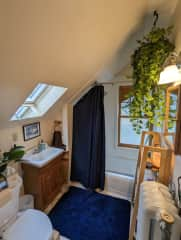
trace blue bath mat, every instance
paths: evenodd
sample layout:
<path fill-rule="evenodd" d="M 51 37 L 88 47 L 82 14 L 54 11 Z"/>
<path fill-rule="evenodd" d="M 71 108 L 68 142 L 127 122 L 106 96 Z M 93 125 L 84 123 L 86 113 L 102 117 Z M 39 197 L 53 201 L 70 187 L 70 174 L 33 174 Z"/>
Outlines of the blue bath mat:
<path fill-rule="evenodd" d="M 54 208 L 50 213 L 49 216 L 55 229 L 59 231 L 62 235 L 72 240 L 128 240 L 129 225 L 130 217 L 130 203 L 125 200 L 115 198 L 97 193 L 93 191 L 85 190 L 75 187 L 71 187 L 68 193 L 65 194 Z"/>

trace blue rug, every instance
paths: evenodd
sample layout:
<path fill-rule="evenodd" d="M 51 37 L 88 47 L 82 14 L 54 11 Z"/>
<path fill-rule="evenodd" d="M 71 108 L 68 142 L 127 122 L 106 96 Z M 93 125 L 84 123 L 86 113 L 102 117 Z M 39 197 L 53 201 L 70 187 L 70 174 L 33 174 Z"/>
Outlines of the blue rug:
<path fill-rule="evenodd" d="M 130 203 L 125 200 L 115 198 L 97 193 L 92 191 L 80 189 L 81 188 L 71 187 L 68 193 L 65 194 L 54 208 L 50 213 L 49 216 L 55 229 L 59 231 L 62 235 L 72 240 L 128 240 L 129 225 L 130 217 Z"/>

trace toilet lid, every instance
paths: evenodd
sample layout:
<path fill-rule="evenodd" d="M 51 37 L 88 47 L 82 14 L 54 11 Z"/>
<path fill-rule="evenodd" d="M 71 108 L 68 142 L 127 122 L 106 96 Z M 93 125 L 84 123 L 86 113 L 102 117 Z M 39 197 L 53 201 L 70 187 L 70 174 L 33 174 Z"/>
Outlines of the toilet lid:
<path fill-rule="evenodd" d="M 37 210 L 29 209 L 31 210 L 26 210 L 24 214 L 16 220 L 16 222 L 12 225 L 5 231 L 3 235 L 3 239 L 8 240 L 50 240 L 53 232 L 52 225 L 49 219 L 46 214 Z"/>

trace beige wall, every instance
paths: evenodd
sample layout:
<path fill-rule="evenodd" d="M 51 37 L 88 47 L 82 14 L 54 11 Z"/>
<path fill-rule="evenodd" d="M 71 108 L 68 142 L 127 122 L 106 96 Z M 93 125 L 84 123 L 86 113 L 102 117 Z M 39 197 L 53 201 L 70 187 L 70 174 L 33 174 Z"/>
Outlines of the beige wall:
<path fill-rule="evenodd" d="M 13 144 L 22 145 L 27 149 L 31 148 L 37 145 L 40 140 L 42 139 L 48 143 L 49 144 L 51 143 L 53 134 L 54 120 L 61 120 L 62 118 L 62 111 L 63 105 L 61 104 L 61 100 L 58 101 L 58 102 L 54 104 L 44 116 L 39 118 L 33 118 L 28 120 L 16 121 L 10 121 L 9 119 L 4 123 L 6 124 L 0 124 L 0 150 L 5 151 L 9 150 L 10 148 Z M 24 141 L 23 134 L 22 126 L 34 122 L 40 122 L 41 134 L 41 136 L 34 139 L 28 141 Z M 0 112 L 4 114 L 4 111 Z M 12 114 L 14 113 L 13 111 Z"/>
<path fill-rule="evenodd" d="M 0 130 L 0 147 L 1 151 L 7 151 L 11 148 L 13 144 L 22 145 L 27 149 L 31 148 L 37 145 L 40 140 L 42 139 L 49 144 L 51 143 L 53 131 L 53 120 L 51 120 L 41 119 L 40 122 L 41 132 L 41 136 L 34 139 L 28 141 L 24 141 L 23 136 L 23 132 L 22 128 L 23 124 L 20 122 L 18 126 L 1 129 Z M 34 122 L 36 121 L 31 121 Z"/>
<path fill-rule="evenodd" d="M 179 0 L 177 6 L 175 14 L 174 30 L 174 36 L 175 34 L 174 39 L 175 39 L 176 51 L 179 52 L 181 51 L 181 1 Z"/>
<path fill-rule="evenodd" d="M 33 122 L 40 121 L 41 134 L 42 135 L 38 137 L 28 141 L 24 141 L 23 135 L 23 131 L 22 127 L 24 123 L 20 122 L 15 124 L 17 125 L 16 126 L 12 125 L 12 127 L 4 128 L 0 129 L 0 151 L 4 152 L 5 151 L 9 151 L 11 147 L 15 144 L 24 146 L 26 151 L 27 150 L 37 146 L 40 140 L 42 139 L 50 145 L 52 140 L 53 134 L 53 120 L 43 119 L 35 119 L 37 120 L 33 120 L 30 122 L 29 123 Z M 22 174 L 21 168 L 19 164 L 13 164 L 13 167 L 17 170 L 20 175 Z"/>
<path fill-rule="evenodd" d="M 0 1 L 0 70 L 0 94 L 1 98 L 0 105 L 0 126 L 6 126 L 10 117 L 36 85 L 40 82 L 52 84 L 67 87 L 68 90 L 62 99 L 66 101 L 90 80 L 94 78 L 97 72 L 110 58 L 126 40 L 142 19 L 147 7 L 147 0 L 134 1 L 130 0 L 125 1 L 115 0 L 93 0 L 89 1 L 81 0 L 74 0 L 65 1 L 55 0 L 51 1 L 47 0 L 33 0 L 26 2 L 23 0 L 13 0 L 11 1 Z"/>

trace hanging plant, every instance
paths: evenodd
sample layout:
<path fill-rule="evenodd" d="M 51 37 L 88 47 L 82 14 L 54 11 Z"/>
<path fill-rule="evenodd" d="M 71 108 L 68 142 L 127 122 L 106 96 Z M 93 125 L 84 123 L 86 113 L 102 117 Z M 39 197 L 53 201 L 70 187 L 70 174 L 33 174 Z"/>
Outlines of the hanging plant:
<path fill-rule="evenodd" d="M 142 40 L 138 41 L 139 46 L 138 47 L 133 54 L 131 60 L 131 64 L 133 68 L 133 76 L 134 84 L 133 89 L 129 95 L 130 100 L 129 103 L 129 110 L 132 123 L 134 129 L 139 135 L 141 131 L 145 127 L 149 128 L 154 125 L 157 126 L 161 126 L 165 116 L 165 88 L 158 85 L 160 74 L 162 70 L 163 65 L 169 54 L 173 51 L 175 47 L 173 43 L 169 40 L 169 36 L 172 30 L 172 27 L 165 28 L 161 28 L 156 26 L 158 19 L 158 14 L 155 10 L 154 15 L 155 18 L 153 26 L 151 30 Z M 146 118 L 146 125 L 142 118 Z"/>

